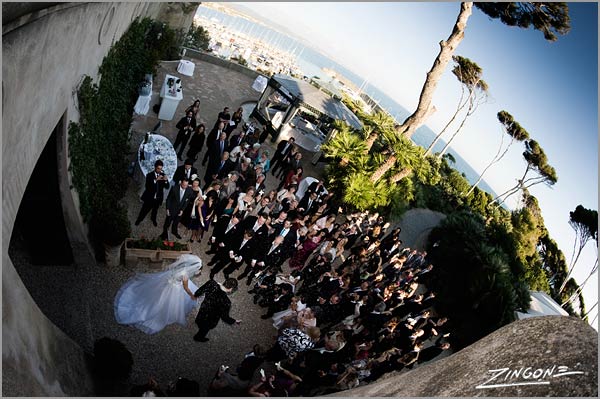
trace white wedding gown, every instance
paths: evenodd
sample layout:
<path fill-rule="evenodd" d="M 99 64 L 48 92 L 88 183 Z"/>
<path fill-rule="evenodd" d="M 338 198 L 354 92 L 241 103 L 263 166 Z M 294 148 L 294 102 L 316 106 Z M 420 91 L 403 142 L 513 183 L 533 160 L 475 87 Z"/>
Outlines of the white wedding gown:
<path fill-rule="evenodd" d="M 155 334 L 170 324 L 177 323 L 183 326 L 187 324 L 187 315 L 200 303 L 196 300 L 192 300 L 183 287 L 183 279 L 188 277 L 188 287 L 193 293 L 199 288 L 190 280 L 192 276 L 197 275 L 202 266 L 202 261 L 196 255 L 181 255 L 167 270 L 157 273 L 143 273 L 137 274 L 129 280 L 119 289 L 114 302 L 114 309 L 116 321 L 121 324 L 132 325 L 148 334 Z"/>

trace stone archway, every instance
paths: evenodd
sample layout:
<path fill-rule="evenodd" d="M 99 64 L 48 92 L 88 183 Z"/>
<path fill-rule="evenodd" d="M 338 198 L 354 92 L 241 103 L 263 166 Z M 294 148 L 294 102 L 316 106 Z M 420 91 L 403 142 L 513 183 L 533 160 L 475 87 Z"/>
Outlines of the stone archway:
<path fill-rule="evenodd" d="M 64 220 L 58 173 L 58 140 L 62 137 L 61 130 L 63 124 L 61 119 L 48 139 L 36 163 L 19 206 L 9 247 L 9 253 L 14 260 L 14 255 L 21 257 L 21 261 L 14 264 L 27 264 L 35 266 L 50 265 L 65 266 L 73 263 L 73 253 Z"/>

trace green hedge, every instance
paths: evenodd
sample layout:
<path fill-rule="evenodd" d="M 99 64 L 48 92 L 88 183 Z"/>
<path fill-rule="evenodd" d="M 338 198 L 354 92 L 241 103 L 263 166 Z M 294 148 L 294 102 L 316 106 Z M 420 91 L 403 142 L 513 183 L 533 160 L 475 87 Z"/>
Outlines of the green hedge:
<path fill-rule="evenodd" d="M 147 18 L 142 20 L 136 19 L 120 39 L 109 51 L 99 68 L 100 82 L 95 84 L 90 76 L 85 76 L 78 92 L 80 118 L 79 123 L 71 122 L 69 128 L 69 154 L 73 185 L 79 194 L 81 214 L 85 222 L 89 223 L 93 243 L 119 244 L 130 234 L 131 230 L 125 206 L 122 202 L 128 183 L 127 168 L 129 160 L 129 131 L 132 121 L 133 110 L 138 94 L 138 85 L 146 73 L 155 73 L 160 60 L 171 58 L 176 51 L 180 37 L 176 32 L 163 24 Z"/>

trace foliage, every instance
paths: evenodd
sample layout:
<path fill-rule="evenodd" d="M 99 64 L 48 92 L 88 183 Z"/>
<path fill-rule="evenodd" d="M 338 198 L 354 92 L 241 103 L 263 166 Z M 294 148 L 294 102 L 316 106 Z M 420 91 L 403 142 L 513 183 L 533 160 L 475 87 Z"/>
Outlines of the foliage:
<path fill-rule="evenodd" d="M 509 26 L 516 26 L 522 28 L 528 28 L 532 25 L 535 30 L 541 31 L 544 35 L 544 38 L 549 41 L 557 41 L 557 34 L 564 35 L 570 31 L 570 18 L 568 12 L 568 4 L 559 2 L 536 3 L 528 2 L 512 2 L 500 3 L 476 2 L 475 6 L 491 18 L 500 19 L 501 22 Z"/>
<path fill-rule="evenodd" d="M 199 25 L 192 24 L 188 31 L 184 41 L 184 46 L 205 51 L 208 51 L 210 42 L 210 35 L 206 29 Z"/>
<path fill-rule="evenodd" d="M 385 206 L 389 203 L 389 189 L 385 181 L 372 182 L 369 178 L 369 176 L 363 173 L 354 173 L 346 178 L 345 185 L 344 202 L 352 207 L 362 211 L 369 209 Z"/>
<path fill-rule="evenodd" d="M 148 239 L 143 237 L 136 240 L 132 240 L 127 242 L 127 248 L 131 248 L 152 250 L 177 251 L 183 251 L 188 250 L 188 245 L 173 241 L 163 240 L 159 238 L 155 239 Z"/>
<path fill-rule="evenodd" d="M 530 298 L 527 286 L 514 275 L 509 264 L 509 256 L 490 239 L 484 220 L 478 215 L 468 212 L 457 212 L 450 215 L 437 227 L 432 232 L 429 238 L 428 256 L 435 268 L 436 273 L 432 276 L 431 287 L 436 293 L 436 310 L 442 314 L 447 314 L 456 334 L 452 338 L 456 347 L 460 348 L 466 346 L 498 328 L 514 320 L 514 314 L 516 310 L 528 308 Z"/>
<path fill-rule="evenodd" d="M 597 245 L 598 239 L 598 211 L 584 208 L 582 205 L 578 205 L 575 210 L 570 212 L 569 224 L 575 232 L 576 236 L 575 238 L 570 268 L 565 280 L 569 278 L 578 260 L 583 249 L 591 239 L 595 240 Z M 564 281 L 560 289 L 561 291 L 565 285 Z"/>
<path fill-rule="evenodd" d="M 146 73 L 155 72 L 158 63 L 172 48 L 176 47 L 174 31 L 163 24 L 147 19 L 141 20 L 135 19 L 120 39 L 108 52 L 99 68 L 100 81 L 96 85 L 88 75 L 83 80 L 78 91 L 79 110 L 80 114 L 79 123 L 71 122 L 69 126 L 69 148 L 70 168 L 73 184 L 79 195 L 80 211 L 84 221 L 89 223 L 91 235 L 95 243 L 120 244 L 130 233 L 130 227 L 125 207 L 119 203 L 126 191 L 128 180 L 127 172 L 129 145 L 129 131 L 132 120 L 132 114 L 137 95 L 138 84 Z"/>
<path fill-rule="evenodd" d="M 94 364 L 97 372 L 104 377 L 121 381 L 127 379 L 132 370 L 133 362 L 133 357 L 130 351 L 126 348 L 124 344 L 117 340 L 106 337 L 104 337 L 95 341 L 94 346 Z"/>
<path fill-rule="evenodd" d="M 244 66 L 248 66 L 248 63 L 246 59 L 241 56 L 240 55 L 237 59 L 238 64 Z"/>

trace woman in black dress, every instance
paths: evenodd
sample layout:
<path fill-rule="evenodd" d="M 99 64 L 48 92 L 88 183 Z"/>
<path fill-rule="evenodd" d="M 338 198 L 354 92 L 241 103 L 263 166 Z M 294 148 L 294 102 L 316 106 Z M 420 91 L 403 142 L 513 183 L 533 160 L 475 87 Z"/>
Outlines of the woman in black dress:
<path fill-rule="evenodd" d="M 199 124 L 196 128 L 193 135 L 190 139 L 189 145 L 189 149 L 187 153 L 187 158 L 195 161 L 198 153 L 201 152 L 205 139 L 205 124 Z"/>
<path fill-rule="evenodd" d="M 200 100 L 196 99 L 193 104 L 188 107 L 185 111 L 186 114 L 186 116 L 189 111 L 192 111 L 193 115 L 193 117 L 197 120 L 200 107 Z"/>
<path fill-rule="evenodd" d="M 239 125 L 241 123 L 243 116 L 243 110 L 240 106 L 235 113 L 232 115 L 231 120 L 234 124 L 228 124 L 225 128 L 225 133 L 226 131 L 228 137 Z"/>

